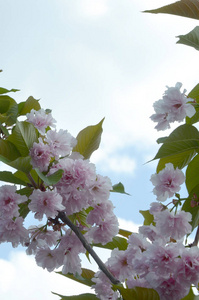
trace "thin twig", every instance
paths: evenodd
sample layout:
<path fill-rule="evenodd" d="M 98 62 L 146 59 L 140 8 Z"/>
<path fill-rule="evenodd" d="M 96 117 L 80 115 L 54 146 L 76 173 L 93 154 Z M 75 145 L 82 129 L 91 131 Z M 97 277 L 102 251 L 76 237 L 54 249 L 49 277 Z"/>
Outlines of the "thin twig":
<path fill-rule="evenodd" d="M 27 176 L 33 186 L 33 187 L 37 189 L 37 185 L 32 177 L 30 173 L 26 173 Z"/>
<path fill-rule="evenodd" d="M 66 224 L 70 227 L 79 239 L 83 245 L 84 247 L 90 254 L 98 265 L 101 270 L 110 280 L 113 284 L 118 284 L 121 282 L 115 278 L 110 272 L 105 265 L 98 256 L 90 245 L 85 238 L 78 228 L 74 225 L 66 215 L 64 212 L 59 212 L 58 217 Z"/>

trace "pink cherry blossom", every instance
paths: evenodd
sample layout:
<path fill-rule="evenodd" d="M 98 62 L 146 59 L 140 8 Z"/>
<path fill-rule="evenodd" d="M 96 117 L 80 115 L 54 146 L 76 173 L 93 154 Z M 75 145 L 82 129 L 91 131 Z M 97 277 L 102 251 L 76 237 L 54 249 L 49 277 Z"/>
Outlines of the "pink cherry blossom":
<path fill-rule="evenodd" d="M 51 127 L 55 127 L 54 123 L 57 122 L 53 118 L 51 114 L 52 113 L 46 113 L 44 109 L 41 109 L 37 111 L 33 109 L 32 108 L 31 112 L 26 114 L 27 119 L 26 121 L 33 124 L 38 130 L 40 133 L 40 134 L 44 135 L 45 133 L 46 128 L 50 126 Z"/>
<path fill-rule="evenodd" d="M 33 190 L 33 192 L 30 196 L 29 198 L 31 201 L 29 205 L 28 204 L 29 209 L 33 212 L 35 212 L 35 218 L 39 220 L 42 220 L 44 214 L 45 214 L 47 218 L 52 217 L 53 218 L 57 216 L 59 210 L 60 211 L 61 211 L 65 208 L 62 204 L 62 197 L 55 191 L 57 190 L 48 190 L 44 191 L 44 192 L 37 189 L 38 190 Z"/>
<path fill-rule="evenodd" d="M 163 130 L 170 128 L 170 124 L 168 118 L 168 111 L 169 109 L 165 102 L 161 99 L 157 101 L 153 104 L 153 105 L 155 112 L 155 114 L 154 114 L 150 117 L 152 121 L 159 123 L 154 128 L 158 130 L 158 131 Z"/>
<path fill-rule="evenodd" d="M 98 204 L 105 201 L 109 198 L 110 192 L 111 189 L 112 191 L 112 184 L 110 178 L 106 176 L 102 176 L 98 174 L 96 177 L 96 180 L 92 182 L 92 187 L 91 185 L 90 191 L 93 197 L 93 199 L 91 205 L 94 203 Z"/>
<path fill-rule="evenodd" d="M 91 287 L 95 289 L 95 292 L 97 296 L 100 300 L 117 300 L 119 296 L 119 295 L 117 291 L 114 292 L 112 289 L 112 285 L 110 281 L 103 272 L 100 271 L 96 273 L 94 278 L 92 278 L 92 281 L 96 284 Z"/>
<path fill-rule="evenodd" d="M 180 185 L 184 183 L 185 179 L 185 177 L 182 171 L 177 168 L 175 170 L 172 163 L 168 163 L 164 166 L 166 167 L 158 173 L 152 175 L 150 180 L 155 187 L 152 192 L 157 196 L 157 200 L 160 201 L 164 201 L 168 198 L 173 196 L 174 194 L 180 190 Z"/>
<path fill-rule="evenodd" d="M 17 217 L 15 220 L 9 219 L 0 219 L 0 242 L 11 242 L 13 247 L 17 247 L 20 244 L 24 245 L 29 239 L 28 231 L 23 225 L 23 221 L 25 220 L 21 217 Z"/>
<path fill-rule="evenodd" d="M 88 237 L 92 239 L 94 243 L 100 243 L 103 245 L 104 245 L 110 241 L 111 241 L 114 236 L 117 235 L 117 234 L 119 230 L 118 226 L 119 224 L 117 219 L 115 215 L 113 214 L 114 215 L 110 216 L 101 222 L 100 224 L 93 227 L 89 228 L 87 233 Z"/>
<path fill-rule="evenodd" d="M 159 234 L 166 238 L 168 237 L 174 239 L 174 240 L 178 240 L 182 238 L 187 234 L 191 233 L 192 229 L 192 227 L 190 224 L 192 217 L 192 216 L 189 212 L 181 211 L 180 211 L 175 214 L 167 209 L 155 215 L 156 228 L 157 228 Z"/>
<path fill-rule="evenodd" d="M 177 82 L 179 83 L 176 83 L 175 87 L 167 87 L 167 89 L 163 97 L 163 101 L 169 106 L 168 118 L 170 122 L 179 121 L 177 122 L 183 121 L 183 120 L 186 116 L 191 117 L 196 113 L 195 109 L 191 104 L 186 102 L 193 100 L 194 99 L 188 99 L 185 95 L 186 90 L 184 90 L 181 94 L 180 88 L 182 87 L 182 83 Z"/>
<path fill-rule="evenodd" d="M 184 248 L 181 254 L 181 258 L 179 261 L 177 268 L 178 281 L 182 284 L 186 284 L 191 282 L 197 286 L 199 281 L 199 251 L 197 246 L 195 246 L 189 249 L 185 248 Z"/>
<path fill-rule="evenodd" d="M 51 249 L 47 246 L 42 248 L 37 249 L 37 251 L 35 257 L 36 262 L 38 266 L 43 267 L 41 268 L 46 269 L 50 272 L 55 271 L 53 270 L 60 267 L 60 265 L 58 261 L 58 257 L 56 249 Z"/>
<path fill-rule="evenodd" d="M 55 159 L 59 159 L 60 156 L 65 156 L 69 155 L 73 147 L 77 144 L 77 140 L 66 130 L 61 129 L 57 132 L 56 130 L 51 130 L 47 131 L 47 132 L 45 140 L 48 144 L 50 148 L 50 150 Z"/>
<path fill-rule="evenodd" d="M 95 224 L 99 225 L 100 224 L 102 223 L 102 220 L 106 220 L 105 219 L 113 214 L 113 209 L 114 207 L 111 201 L 108 200 L 104 202 L 98 204 L 93 207 L 93 210 L 90 211 L 87 217 L 87 222 L 92 225 Z"/>
<path fill-rule="evenodd" d="M 35 143 L 34 141 L 32 148 L 30 150 L 31 163 L 34 169 L 35 168 L 39 168 L 40 171 L 43 172 L 47 171 L 48 169 L 51 158 L 51 154 L 50 149 L 48 144 L 44 144 L 41 138 L 39 138 L 39 143 Z"/>
<path fill-rule="evenodd" d="M 120 280 L 121 281 L 125 281 L 125 279 L 132 275 L 133 271 L 133 266 L 128 264 L 127 259 L 127 251 L 121 251 L 116 248 L 111 252 L 111 256 L 108 260 L 107 265 L 108 265 L 111 272 L 114 276 L 116 278 Z"/>
<path fill-rule="evenodd" d="M 184 90 L 182 94 L 180 90 L 182 84 L 178 82 L 179 83 L 176 83 L 175 87 L 168 87 L 163 96 L 163 99 L 161 99 L 155 102 L 153 106 L 154 106 L 155 114 L 154 114 L 150 117 L 153 121 L 159 123 L 154 127 L 158 130 L 164 130 L 168 128 L 170 128 L 170 123 L 176 121 L 180 122 L 183 121 L 186 116 L 191 117 L 196 113 L 195 109 L 191 103 L 188 103 L 188 101 L 193 101 L 193 99 L 188 99 L 185 95 L 186 90 Z"/>
<path fill-rule="evenodd" d="M 17 189 L 16 190 L 16 186 L 4 185 L 0 187 L 0 217 L 3 218 L 7 218 L 11 219 L 14 217 L 18 217 L 19 215 L 18 209 L 19 210 L 18 204 L 22 203 L 28 200 L 26 196 L 23 196 L 16 193 Z"/>

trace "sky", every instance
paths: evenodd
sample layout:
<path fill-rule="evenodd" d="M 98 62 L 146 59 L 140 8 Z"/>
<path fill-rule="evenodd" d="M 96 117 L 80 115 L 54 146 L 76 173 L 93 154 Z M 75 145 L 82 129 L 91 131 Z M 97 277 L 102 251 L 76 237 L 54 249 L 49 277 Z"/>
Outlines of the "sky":
<path fill-rule="evenodd" d="M 9 89 L 16 88 L 21 91 L 12 95 L 18 102 L 25 101 L 30 95 L 39 100 L 42 107 L 52 109 L 52 115 L 57 121 L 57 127 L 65 129 L 75 136 L 86 126 L 96 124 L 105 117 L 101 146 L 91 157 L 91 162 L 95 162 L 98 173 L 110 177 L 113 184 L 122 182 L 130 196 L 115 194 L 110 195 L 116 212 L 122 226 L 135 229 L 144 221 L 138 210 L 147 210 L 151 202 L 155 201 L 152 191 L 153 187 L 149 178 L 155 171 L 157 162 L 145 163 L 154 157 L 158 149 L 155 139 L 170 134 L 169 130 L 163 133 L 154 131 L 155 124 L 149 118 L 153 111 L 153 103 L 162 97 L 167 85 L 173 86 L 180 81 L 188 92 L 199 82 L 197 77 L 199 66 L 198 53 L 194 48 L 176 44 L 177 36 L 188 33 L 197 25 L 198 21 L 174 16 L 147 14 L 141 11 L 160 7 L 160 1 L 156 0 L 119 0 L 17 0 L 0 0 L 1 18 L 0 34 L 1 38 L 0 57 L 0 69 L 4 70 L 0 74 L 1 86 Z M 68 295 L 75 290 L 71 282 L 66 284 L 66 279 L 54 279 L 59 275 L 48 273 L 36 266 L 33 257 L 26 257 L 22 248 L 14 249 L 7 245 L 0 244 L 0 268 L 4 270 L 0 277 L 0 294 L 7 298 L 24 300 L 29 299 L 59 299 L 54 295 L 50 295 L 49 286 L 57 293 Z M 38 294 L 34 296 L 29 293 L 33 283 Z M 162 0 L 161 6 L 168 4 L 172 1 Z M 23 290 L 18 288 L 23 277 Z M 0 162 L 0 171 L 6 167 Z"/>

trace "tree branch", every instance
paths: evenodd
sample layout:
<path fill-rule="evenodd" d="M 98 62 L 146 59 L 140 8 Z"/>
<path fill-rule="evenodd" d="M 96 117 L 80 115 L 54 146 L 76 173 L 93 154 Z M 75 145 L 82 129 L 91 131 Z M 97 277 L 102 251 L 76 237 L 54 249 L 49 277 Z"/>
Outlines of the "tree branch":
<path fill-rule="evenodd" d="M 64 212 L 59 212 L 58 216 L 63 222 L 69 226 L 79 239 L 85 248 L 93 258 L 98 265 L 101 270 L 110 280 L 113 284 L 118 284 L 121 282 L 115 278 L 110 272 L 105 265 L 98 256 L 90 245 L 85 238 L 81 232 L 70 220 L 66 215 Z"/>

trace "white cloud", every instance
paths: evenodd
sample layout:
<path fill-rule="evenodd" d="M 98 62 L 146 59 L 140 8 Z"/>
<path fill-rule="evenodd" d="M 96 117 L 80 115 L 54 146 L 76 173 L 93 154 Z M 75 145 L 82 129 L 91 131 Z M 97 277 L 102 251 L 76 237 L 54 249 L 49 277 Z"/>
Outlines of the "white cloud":
<path fill-rule="evenodd" d="M 130 231 L 133 232 L 138 232 L 139 225 L 140 227 L 141 225 L 140 223 L 140 225 L 135 223 L 129 220 L 125 220 L 125 219 L 120 218 L 118 219 L 119 221 L 119 226 L 121 229 L 125 229 Z"/>
<path fill-rule="evenodd" d="M 79 11 L 81 11 L 82 14 L 86 16 L 93 17 L 102 16 L 107 13 L 108 9 L 107 2 L 107 0 L 83 0 L 78 4 L 80 4 Z"/>
<path fill-rule="evenodd" d="M 53 272 L 50 273 L 37 266 L 33 257 L 28 256 L 23 252 L 16 252 L 11 252 L 10 260 L 8 261 L 0 259 L 0 267 L 1 271 L 0 282 L 0 293 L 2 299 L 31 300 L 42 300 L 46 299 L 51 300 L 58 300 L 59 298 L 51 293 L 51 291 L 55 292 L 59 294 L 67 295 L 71 295 L 83 293 L 88 292 L 93 292 L 87 287 L 81 284 L 76 283 L 71 280 Z"/>
<path fill-rule="evenodd" d="M 9 260 L 0 259 L 0 268 L 1 272 L 0 281 L 0 293 L 2 299 L 31 300 L 42 300 L 46 299 L 51 300 L 58 300 L 58 297 L 52 294 L 51 291 L 67 296 L 84 293 L 93 293 L 93 290 L 81 284 L 79 284 L 69 279 L 54 272 L 49 273 L 49 272 L 37 266 L 33 256 L 27 256 L 24 252 L 14 251 L 10 253 Z M 128 221 L 123 219 L 119 219 L 120 228 L 135 232 L 137 232 L 139 226 L 131 221 Z M 91 257 L 92 265 L 82 254 L 82 267 L 88 268 L 97 271 L 98 267 Z M 108 250 L 95 247 L 95 250 L 104 263 L 110 255 L 110 251 Z"/>

